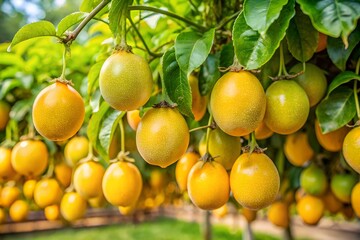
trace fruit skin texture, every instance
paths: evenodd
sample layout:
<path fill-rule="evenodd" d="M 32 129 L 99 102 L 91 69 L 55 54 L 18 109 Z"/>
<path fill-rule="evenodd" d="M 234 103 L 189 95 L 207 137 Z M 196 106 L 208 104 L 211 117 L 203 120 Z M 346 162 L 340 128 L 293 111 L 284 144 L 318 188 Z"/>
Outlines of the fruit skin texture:
<path fill-rule="evenodd" d="M 345 126 L 341 128 L 331 132 L 324 134 L 321 131 L 321 129 L 318 121 L 316 118 L 315 123 L 315 131 L 316 137 L 320 145 L 326 150 L 332 152 L 336 152 L 340 151 L 343 145 L 344 140 L 349 130 L 350 129 Z"/>
<path fill-rule="evenodd" d="M 358 173 L 360 174 L 360 127 L 355 127 L 357 128 L 352 129 L 346 136 L 343 143 L 343 150 L 342 150 L 344 157 L 346 161 L 350 166 L 352 168 Z"/>
<path fill-rule="evenodd" d="M 2 189 L 0 197 L 1 201 L 1 205 L 6 208 L 10 207 L 10 205 L 11 205 L 18 199 L 20 195 L 20 191 L 17 187 L 13 186 L 14 187 L 8 186 L 6 186 Z"/>
<path fill-rule="evenodd" d="M 238 72 L 229 72 L 223 75 L 216 83 L 211 93 L 210 106 L 214 119 L 220 128 L 226 133 L 233 136 L 244 136 L 255 130 L 260 124 L 264 117 L 266 105 L 266 99 L 264 90 L 258 79 L 251 73 L 244 71 Z"/>
<path fill-rule="evenodd" d="M 36 184 L 37 183 L 36 180 L 30 179 L 32 180 L 28 180 L 24 183 L 23 188 L 23 193 L 26 199 L 31 200 L 33 199 L 34 192 Z"/>
<path fill-rule="evenodd" d="M 326 191 L 328 187 L 328 184 L 326 175 L 323 169 L 320 168 L 314 165 L 309 166 L 309 167 L 302 171 L 300 178 L 300 185 L 304 190 L 307 193 L 315 196 L 319 196 L 323 195 Z"/>
<path fill-rule="evenodd" d="M 189 142 L 190 136 L 188 127 L 186 122 L 182 115 L 178 111 L 177 109 L 167 108 L 154 108 L 146 112 L 139 124 L 136 134 L 136 141 L 138 150 L 144 160 L 150 164 L 159 166 L 164 168 L 174 163 L 186 152 Z"/>
<path fill-rule="evenodd" d="M 57 81 L 57 82 L 47 87 L 40 92 L 36 98 L 33 105 L 33 113 L 32 111 L 33 122 L 36 129 L 41 135 L 53 141 L 63 141 L 68 139 L 75 135 L 81 127 L 83 123 L 85 115 L 85 107 L 83 99 L 77 91 L 69 85 Z"/>
<path fill-rule="evenodd" d="M 53 205 L 52 205 L 45 207 L 44 212 L 45 218 L 50 221 L 58 220 L 60 216 L 60 214 L 59 205 L 55 204 Z"/>
<path fill-rule="evenodd" d="M 99 163 L 92 161 L 83 163 L 77 167 L 74 173 L 73 181 L 76 192 L 80 194 L 83 198 L 88 199 L 97 197 L 102 195 L 102 179 L 104 175 L 105 171 L 104 167 Z"/>
<path fill-rule="evenodd" d="M 305 91 L 309 99 L 310 107 L 315 106 L 324 96 L 326 92 L 327 86 L 327 81 L 324 72 L 320 68 L 315 65 L 310 63 L 306 63 L 305 72 L 294 79 Z M 303 70 L 303 64 L 299 63 L 292 67 L 290 71 L 292 73 L 297 73 Z"/>
<path fill-rule="evenodd" d="M 213 210 L 219 208 L 224 205 L 228 201 L 230 192 L 229 183 L 229 178 L 227 173 L 225 169 L 221 164 L 214 161 L 205 163 L 202 161 L 198 161 L 191 169 L 188 178 L 187 189 L 188 187 L 188 193 L 191 200 L 196 206 L 204 210 Z"/>
<path fill-rule="evenodd" d="M 16 173 L 11 164 L 11 149 L 3 147 L 0 147 L 0 180 L 7 180 L 11 178 L 16 175 Z"/>
<path fill-rule="evenodd" d="M 15 222 L 20 222 L 26 220 L 27 217 L 29 212 L 29 207 L 27 203 L 23 200 L 17 200 L 10 206 L 9 213 L 11 219 Z"/>
<path fill-rule="evenodd" d="M 350 203 L 351 201 L 351 193 L 353 188 L 356 184 L 358 181 L 356 176 L 349 174 L 337 174 L 332 177 L 331 182 L 331 189 L 335 196 L 341 201 L 345 203 Z"/>
<path fill-rule="evenodd" d="M 0 101 L 0 131 L 4 130 L 5 129 L 7 124 L 9 120 L 9 114 L 11 109 L 9 104 L 3 101 Z"/>
<path fill-rule="evenodd" d="M 34 200 L 37 205 L 41 208 L 44 208 L 50 205 L 56 204 L 60 203 L 60 202 L 62 195 L 62 191 L 58 183 L 55 179 L 43 179 L 37 182 L 34 192 Z"/>
<path fill-rule="evenodd" d="M 145 104 L 151 96 L 153 82 L 151 70 L 147 62 L 141 57 L 130 52 L 122 51 L 118 51 L 110 56 L 104 63 L 101 69 L 99 77 L 99 82 L 101 94 L 105 100 L 112 107 L 120 111 L 128 111 L 137 109 Z"/>
<path fill-rule="evenodd" d="M 181 192 L 185 192 L 187 189 L 187 182 L 189 173 L 191 169 L 200 158 L 200 155 L 196 153 L 192 152 L 186 152 L 179 160 L 176 165 L 175 171 L 175 175 L 176 181 L 179 187 Z"/>
<path fill-rule="evenodd" d="M 307 119 L 310 109 L 309 100 L 305 92 L 301 86 L 294 81 L 290 80 L 281 80 L 273 83 L 269 86 L 266 92 L 266 111 L 264 119 L 265 123 L 273 132 L 281 134 L 290 134 L 295 132 L 299 130 L 305 123 Z"/>
<path fill-rule="evenodd" d="M 285 228 L 288 227 L 290 221 L 289 217 L 289 213 L 288 206 L 286 203 L 279 201 L 270 205 L 270 207 L 268 211 L 268 220 L 273 224 L 279 227 Z"/>
<path fill-rule="evenodd" d="M 202 119 L 206 112 L 207 102 L 207 101 L 206 97 L 201 95 L 199 90 L 198 79 L 196 76 L 192 75 L 190 75 L 189 78 L 189 83 L 191 88 L 192 100 L 192 112 L 196 121 L 198 121 Z"/>
<path fill-rule="evenodd" d="M 280 185 L 280 177 L 275 165 L 269 157 L 262 153 L 243 153 L 235 162 L 230 175 L 230 183 L 231 189 L 235 198 L 242 206 L 253 210 L 257 210 L 265 207 L 271 204 L 275 199 L 279 191 Z"/>
<path fill-rule="evenodd" d="M 16 172 L 29 177 L 34 177 L 38 176 L 43 173 L 46 168 L 48 164 L 48 151 L 45 144 L 41 141 L 35 140 L 26 140 L 17 143 L 14 147 L 12 151 L 11 159 L 11 163 Z"/>
<path fill-rule="evenodd" d="M 239 156 L 241 151 L 241 142 L 239 137 L 231 136 L 225 133 L 221 129 L 217 128 L 210 131 L 208 151 L 212 157 L 217 157 L 213 160 L 223 165 L 226 170 L 230 170 L 236 160 Z M 199 151 L 201 156 L 205 155 L 206 149 L 206 137 L 204 134 L 199 145 Z"/>
<path fill-rule="evenodd" d="M 314 155 L 314 152 L 310 145 L 308 141 L 308 138 L 306 133 L 299 132 L 286 136 L 286 138 L 284 146 L 284 153 L 289 162 L 295 166 L 302 166 L 310 160 L 311 160 Z"/>
<path fill-rule="evenodd" d="M 257 211 L 249 209 L 244 207 L 242 210 L 242 214 L 245 218 L 248 223 L 250 223 L 254 221 L 255 220 L 256 220 L 257 215 Z"/>
<path fill-rule="evenodd" d="M 360 183 L 357 183 L 353 189 L 352 188 L 351 201 L 352 207 L 355 213 L 359 218 L 360 216 Z"/>
<path fill-rule="evenodd" d="M 301 198 L 296 207 L 298 213 L 302 219 L 304 223 L 311 225 L 315 225 L 319 222 L 323 215 L 324 211 L 324 205 L 321 199 L 318 198 L 310 195 L 307 195 L 302 198 Z"/>
<path fill-rule="evenodd" d="M 126 162 L 121 161 L 112 164 L 108 167 L 105 173 L 103 178 L 102 185 L 103 192 L 105 197 L 108 202 L 115 206 L 129 206 L 136 202 L 140 196 L 143 184 L 141 175 L 137 167 L 133 164 Z"/>
<path fill-rule="evenodd" d="M 259 126 L 255 129 L 255 137 L 257 140 L 261 140 L 266 139 L 272 136 L 273 135 L 273 131 L 272 131 L 268 128 L 264 122 L 261 122 Z"/>
<path fill-rule="evenodd" d="M 228 212 L 228 209 L 227 204 L 225 204 L 219 208 L 216 209 L 212 211 L 212 214 L 216 216 L 216 217 L 220 219 L 226 216 Z"/>
<path fill-rule="evenodd" d="M 87 138 L 83 136 L 78 136 L 80 137 L 75 137 L 70 140 L 66 145 L 64 151 L 65 158 L 68 164 L 72 167 L 76 165 L 78 161 L 84 158 L 88 155 L 89 149 L 89 142 Z"/>
<path fill-rule="evenodd" d="M 65 194 L 61 200 L 60 207 L 60 212 L 64 219 L 70 222 L 73 222 L 77 220 L 82 218 L 85 215 L 87 207 L 87 203 L 85 199 L 81 197 L 82 196 L 75 192 L 69 192 Z"/>

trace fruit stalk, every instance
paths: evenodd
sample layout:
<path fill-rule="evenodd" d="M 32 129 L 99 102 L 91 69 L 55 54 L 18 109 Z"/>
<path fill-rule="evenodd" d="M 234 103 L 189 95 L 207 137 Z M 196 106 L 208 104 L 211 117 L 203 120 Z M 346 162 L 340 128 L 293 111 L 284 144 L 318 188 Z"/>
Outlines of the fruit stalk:
<path fill-rule="evenodd" d="M 209 142 L 210 136 L 209 138 L 210 134 L 211 128 L 207 128 L 206 137 L 206 148 L 205 153 L 208 153 L 209 146 Z M 211 125 L 213 120 L 213 118 L 212 113 L 209 118 L 208 125 Z"/>

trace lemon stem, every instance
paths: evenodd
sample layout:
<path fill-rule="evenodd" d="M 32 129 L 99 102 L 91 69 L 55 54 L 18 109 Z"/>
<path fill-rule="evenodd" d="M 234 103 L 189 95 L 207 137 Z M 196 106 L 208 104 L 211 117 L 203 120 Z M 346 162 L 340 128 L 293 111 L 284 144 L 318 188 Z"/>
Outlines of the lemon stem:
<path fill-rule="evenodd" d="M 357 114 L 358 121 L 360 118 L 360 110 L 358 97 L 357 90 L 357 85 L 358 81 L 356 78 L 354 81 L 354 89 L 353 87 L 355 102 Z M 358 76 L 359 72 L 360 64 L 360 57 L 357 62 L 357 63 L 356 67 L 355 72 Z"/>
<path fill-rule="evenodd" d="M 254 151 L 257 146 L 258 148 L 258 146 L 255 136 L 255 131 L 254 131 L 250 134 L 249 143 L 250 148 L 249 152 L 250 154 Z"/>
<path fill-rule="evenodd" d="M 204 125 L 206 126 L 202 126 L 194 128 L 189 130 L 190 133 L 193 132 L 207 128 L 211 128 L 214 126 L 212 125 Z"/>
<path fill-rule="evenodd" d="M 55 165 L 54 161 L 54 157 L 52 155 L 49 160 L 49 164 L 48 169 L 45 175 L 44 176 L 45 178 L 49 178 L 53 176 Z"/>
<path fill-rule="evenodd" d="M 280 50 L 279 54 L 280 56 L 280 60 L 279 69 L 278 76 L 284 75 L 288 75 L 288 73 L 286 69 L 284 58 L 283 47 L 281 43 L 279 49 Z"/>
<path fill-rule="evenodd" d="M 66 64 L 66 59 L 67 47 L 65 43 L 64 45 L 64 49 L 62 59 L 62 73 L 60 77 L 61 80 L 65 80 Z"/>
<path fill-rule="evenodd" d="M 124 128 L 123 119 L 121 118 L 119 122 L 120 129 L 121 135 L 121 152 L 125 152 L 125 132 Z"/>
<path fill-rule="evenodd" d="M 206 146 L 205 153 L 208 153 L 209 145 L 210 134 L 211 128 L 209 128 L 211 127 L 207 128 L 206 137 Z M 211 125 L 213 120 L 213 118 L 212 113 L 209 118 L 208 125 Z"/>

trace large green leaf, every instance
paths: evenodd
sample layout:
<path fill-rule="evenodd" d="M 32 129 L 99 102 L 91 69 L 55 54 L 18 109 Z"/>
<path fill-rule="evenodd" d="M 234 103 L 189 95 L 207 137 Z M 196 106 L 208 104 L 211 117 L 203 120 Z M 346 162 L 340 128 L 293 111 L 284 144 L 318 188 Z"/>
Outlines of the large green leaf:
<path fill-rule="evenodd" d="M 263 36 L 267 30 L 274 21 L 279 17 L 281 10 L 285 4 L 287 4 L 288 0 L 245 0 L 244 5 L 244 16 L 247 23 L 253 30 L 258 31 Z"/>
<path fill-rule="evenodd" d="M 207 58 L 205 62 L 202 66 L 200 70 L 199 81 L 199 87 L 201 95 L 206 95 L 210 93 L 214 85 L 219 78 L 220 77 L 219 64 L 219 54 L 210 54 Z"/>
<path fill-rule="evenodd" d="M 352 80 L 359 80 L 360 82 L 360 76 L 354 73 L 355 72 L 348 71 L 344 71 L 346 72 L 342 72 L 335 77 L 331 82 L 328 88 L 327 96 L 329 96 L 332 91 L 333 91 L 341 85 L 349 82 Z"/>
<path fill-rule="evenodd" d="M 287 4 L 283 8 L 278 19 L 268 28 L 267 32 L 262 35 L 248 26 L 245 20 L 243 12 L 242 12 L 235 21 L 233 29 L 233 40 L 236 57 L 241 65 L 250 70 L 259 68 L 267 62 L 273 55 L 279 46 L 281 41 L 284 37 L 287 28 L 291 19 L 295 13 L 294 7 L 295 1 L 293 0 L 289 0 Z"/>
<path fill-rule="evenodd" d="M 93 10 L 102 0 L 83 0 L 80 6 L 80 11 L 85 12 L 89 12 Z"/>
<path fill-rule="evenodd" d="M 0 99 L 3 99 L 9 91 L 10 92 L 12 89 L 23 86 L 22 82 L 20 80 L 16 79 L 8 79 L 0 83 Z"/>
<path fill-rule="evenodd" d="M 346 68 L 346 64 L 348 59 L 360 40 L 360 26 L 358 26 L 350 35 L 348 39 L 348 48 L 345 48 L 340 38 L 336 38 L 328 37 L 327 42 L 327 51 L 329 56 L 332 61 L 340 70 L 344 71 Z"/>
<path fill-rule="evenodd" d="M 219 66 L 223 68 L 226 68 L 232 65 L 234 60 L 234 47 L 232 42 L 229 43 L 224 45 L 223 44 L 220 54 L 220 61 Z"/>
<path fill-rule="evenodd" d="M 37 22 L 31 23 L 26 25 L 19 29 L 12 40 L 12 41 L 9 47 L 8 46 L 8 51 L 11 51 L 11 48 L 23 41 L 33 38 L 45 36 L 56 36 L 56 31 L 54 26 L 51 22 L 47 21 L 39 21 Z"/>
<path fill-rule="evenodd" d="M 355 101 L 354 97 L 353 90 L 347 87 L 341 86 L 332 92 L 330 96 L 326 98 L 317 106 L 316 111 L 316 115 L 321 127 L 321 131 L 325 134 L 340 128 L 350 122 L 356 114 L 356 110 Z"/>
<path fill-rule="evenodd" d="M 60 36 L 67 30 L 71 27 L 80 22 L 89 15 L 89 13 L 83 12 L 75 12 L 68 15 L 61 20 L 58 25 L 57 28 L 56 34 L 59 36 Z"/>
<path fill-rule="evenodd" d="M 172 101 L 178 105 L 178 108 L 182 114 L 193 118 L 192 110 L 192 98 L 191 91 L 187 76 L 187 73 L 180 69 L 177 60 L 176 62 L 175 49 L 171 47 L 163 56 L 162 60 L 163 76 L 163 88 L 165 88 L 165 91 L 170 99 Z"/>
<path fill-rule="evenodd" d="M 305 14 L 309 15 L 315 28 L 319 31 L 327 35 L 337 38 L 341 36 L 343 40 L 346 47 L 347 47 L 347 39 L 350 33 L 355 29 L 357 22 L 360 16 L 360 1 L 356 0 L 316 0 L 318 1 L 310 0 L 297 0 Z"/>
<path fill-rule="evenodd" d="M 318 41 L 318 32 L 312 25 L 310 18 L 306 15 L 299 9 L 297 9 L 295 17 L 290 21 L 289 27 L 287 30 L 286 37 L 288 45 L 288 48 L 292 55 L 298 60 L 302 62 L 308 61 L 313 55 L 316 50 Z"/>
<path fill-rule="evenodd" d="M 196 32 L 183 32 L 178 35 L 175 41 L 175 47 L 176 59 L 182 71 L 186 73 L 186 74 L 190 74 L 193 70 L 199 67 L 206 59 L 212 47 L 215 33 L 215 29 L 213 28 L 203 34 Z"/>
<path fill-rule="evenodd" d="M 12 106 L 10 113 L 10 118 L 18 122 L 22 121 L 25 117 L 31 110 L 34 99 L 26 99 L 18 101 Z"/>
<path fill-rule="evenodd" d="M 120 22 L 123 14 L 127 14 L 128 13 L 124 12 L 125 7 L 133 2 L 131 1 L 133 0 L 118 0 L 116 1 L 112 1 L 109 12 L 109 26 L 113 34 L 116 35 L 119 33 L 120 29 Z"/>

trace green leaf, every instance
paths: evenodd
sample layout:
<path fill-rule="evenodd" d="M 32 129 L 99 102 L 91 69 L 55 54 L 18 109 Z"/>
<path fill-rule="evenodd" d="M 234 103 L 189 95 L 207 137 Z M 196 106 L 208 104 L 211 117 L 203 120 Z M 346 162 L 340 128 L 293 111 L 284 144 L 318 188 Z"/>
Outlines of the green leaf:
<path fill-rule="evenodd" d="M 111 110 L 111 107 L 104 101 L 101 105 L 99 111 L 94 113 L 93 114 L 90 119 L 88 124 L 87 133 L 89 140 L 95 149 L 101 156 L 105 156 L 107 154 L 106 149 L 103 148 L 99 141 L 99 140 L 98 136 L 101 129 L 101 124 L 104 117 L 109 110 Z"/>
<path fill-rule="evenodd" d="M 287 28 L 291 19 L 295 15 L 294 4 L 295 4 L 294 0 L 289 0 L 287 4 L 283 8 L 278 19 L 268 28 L 267 32 L 262 35 L 248 26 L 245 20 L 243 12 L 242 12 L 235 21 L 233 29 L 233 42 L 236 56 L 240 64 L 249 70 L 259 68 L 267 62 L 273 55 L 279 46 L 281 41 L 284 37 Z"/>
<path fill-rule="evenodd" d="M 233 44 L 231 41 L 230 43 L 223 45 L 223 46 L 220 53 L 220 61 L 219 66 L 222 67 L 226 68 L 232 65 L 234 60 L 234 49 Z"/>
<path fill-rule="evenodd" d="M 337 38 L 341 36 L 346 47 L 347 45 L 347 39 L 350 33 L 355 29 L 357 22 L 360 16 L 360 2 L 357 0 L 319 0 L 315 1 L 311 0 L 297 0 L 301 8 L 305 14 L 309 15 L 314 26 L 318 31 L 330 36 Z"/>
<path fill-rule="evenodd" d="M 100 130 L 98 138 L 99 138 L 99 142 L 102 147 L 102 148 L 106 150 L 106 155 L 101 157 L 105 159 L 109 159 L 109 150 L 110 144 L 116 129 L 119 125 L 119 121 L 121 121 L 126 112 L 121 112 L 111 108 L 107 112 L 104 116 L 102 120 L 102 123 L 100 127 L 101 130 Z"/>
<path fill-rule="evenodd" d="M 199 88 L 201 95 L 206 95 L 210 93 L 214 85 L 219 78 L 220 77 L 219 64 L 219 54 L 210 54 L 207 58 L 205 62 L 202 66 L 200 70 L 199 79 Z"/>
<path fill-rule="evenodd" d="M 203 34 L 196 32 L 183 32 L 178 35 L 175 41 L 175 47 L 176 59 L 182 71 L 186 73 L 186 74 L 190 74 L 193 70 L 199 67 L 206 59 L 212 47 L 214 39 L 215 31 L 214 27 Z"/>
<path fill-rule="evenodd" d="M 163 56 L 162 60 L 163 76 L 163 86 L 170 100 L 177 104 L 180 112 L 186 116 L 194 118 L 192 112 L 192 98 L 190 86 L 187 77 L 187 73 L 180 69 L 177 60 L 176 62 L 175 49 L 171 47 Z"/>
<path fill-rule="evenodd" d="M 24 60 L 21 57 L 21 56 L 11 53 L 4 52 L 0 52 L 0 65 L 13 65 L 21 67 L 23 67 L 25 64 Z"/>
<path fill-rule="evenodd" d="M 10 118 L 18 122 L 24 120 L 25 116 L 31 111 L 32 105 L 34 99 L 25 99 L 23 100 L 17 101 L 12 107 L 10 113 Z"/>
<path fill-rule="evenodd" d="M 83 12 L 90 12 L 103 0 L 83 0 L 80 6 L 80 11 Z"/>
<path fill-rule="evenodd" d="M 83 12 L 75 12 L 68 15 L 61 20 L 58 25 L 57 28 L 56 34 L 59 36 L 60 36 L 67 30 L 71 27 L 80 22 L 84 19 L 89 15 L 89 13 Z"/>
<path fill-rule="evenodd" d="M 244 16 L 247 23 L 253 30 L 258 31 L 260 35 L 264 35 L 267 30 L 274 21 L 279 17 L 281 10 L 288 2 L 288 0 L 245 0 L 244 5 Z"/>
<path fill-rule="evenodd" d="M 7 80 L 6 80 L 0 84 L 1 87 L 0 92 L 0 99 L 3 99 L 6 95 L 9 92 L 13 89 L 17 87 L 21 87 L 23 85 L 21 81 L 17 79 L 9 79 Z"/>
<path fill-rule="evenodd" d="M 341 85 L 349 82 L 352 80 L 359 80 L 360 82 L 360 76 L 354 73 L 355 72 L 348 71 L 344 71 L 346 72 L 342 72 L 335 77 L 331 82 L 328 88 L 327 96 L 329 96 L 332 91 L 333 91 Z"/>
<path fill-rule="evenodd" d="M 12 51 L 10 49 L 19 43 L 29 39 L 38 37 L 47 36 L 56 36 L 56 31 L 54 26 L 51 22 L 47 21 L 39 21 L 37 22 L 31 23 L 26 25 L 19 29 L 19 30 L 15 35 L 9 47 L 8 46 L 8 51 Z"/>
<path fill-rule="evenodd" d="M 338 129 L 349 123 L 353 118 L 356 114 L 356 110 L 355 101 L 354 97 L 353 90 L 347 87 L 341 86 L 332 92 L 330 96 L 321 101 L 321 103 L 317 106 L 316 111 L 316 115 L 318 120 L 320 124 L 321 130 L 324 134 Z"/>
<path fill-rule="evenodd" d="M 296 14 L 294 18 L 290 22 L 289 26 L 287 30 L 286 37 L 288 45 L 288 48 L 292 55 L 298 60 L 302 62 L 308 61 L 313 55 L 317 48 L 318 42 L 318 32 L 312 25 L 310 18 L 301 11 L 300 9 L 296 9 Z"/>
<path fill-rule="evenodd" d="M 340 70 L 344 71 L 346 68 L 346 64 L 348 59 L 360 40 L 360 26 L 358 26 L 350 35 L 348 39 L 349 44 L 347 49 L 345 48 L 341 39 L 339 38 L 334 38 L 328 37 L 327 42 L 327 51 L 329 56 L 332 61 Z"/>
<path fill-rule="evenodd" d="M 113 34 L 116 35 L 119 33 L 120 29 L 120 23 L 123 12 L 123 9 L 128 5 L 132 3 L 132 0 L 116 0 L 118 1 L 113 1 L 111 2 L 111 6 L 109 12 L 109 26 Z"/>
<path fill-rule="evenodd" d="M 100 62 L 97 62 L 93 65 L 91 67 L 88 74 L 88 85 L 87 92 L 90 96 L 99 86 L 99 77 L 100 71 L 105 60 L 101 60 Z"/>

